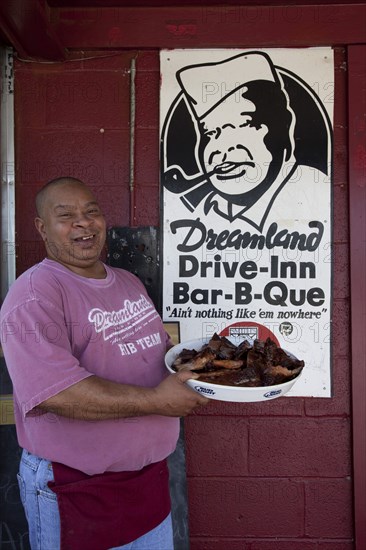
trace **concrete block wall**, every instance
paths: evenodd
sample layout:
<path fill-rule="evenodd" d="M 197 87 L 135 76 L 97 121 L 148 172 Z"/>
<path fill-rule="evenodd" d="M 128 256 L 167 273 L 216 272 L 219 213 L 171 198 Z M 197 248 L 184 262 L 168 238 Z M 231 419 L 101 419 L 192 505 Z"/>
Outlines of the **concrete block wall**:
<path fill-rule="evenodd" d="M 186 456 L 191 550 L 351 550 L 353 546 L 350 395 L 349 298 L 347 146 L 347 103 L 345 53 L 341 47 L 335 50 L 336 63 L 333 202 L 334 210 L 333 243 L 333 292 L 332 359 L 333 397 L 329 399 L 282 398 L 276 401 L 254 404 L 216 403 L 185 420 Z M 43 257 L 43 247 L 33 229 L 33 202 L 36 191 L 47 180 L 67 173 L 85 180 L 97 193 L 109 225 L 159 225 L 159 57 L 157 51 L 131 52 L 73 52 L 75 59 L 102 56 L 98 59 L 87 59 L 54 64 L 15 62 L 17 211 L 16 216 L 18 267 L 20 273 Z M 130 126 L 130 69 L 132 57 L 136 58 L 136 108 L 134 189 L 129 188 Z"/>

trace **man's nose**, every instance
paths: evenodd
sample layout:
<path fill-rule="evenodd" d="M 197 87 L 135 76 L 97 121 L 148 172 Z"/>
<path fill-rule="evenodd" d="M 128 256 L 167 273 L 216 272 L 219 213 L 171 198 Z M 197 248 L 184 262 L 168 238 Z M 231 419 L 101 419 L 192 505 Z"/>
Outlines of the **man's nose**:
<path fill-rule="evenodd" d="M 79 212 L 75 217 L 73 224 L 77 226 L 87 227 L 93 223 L 93 218 L 82 212 Z"/>

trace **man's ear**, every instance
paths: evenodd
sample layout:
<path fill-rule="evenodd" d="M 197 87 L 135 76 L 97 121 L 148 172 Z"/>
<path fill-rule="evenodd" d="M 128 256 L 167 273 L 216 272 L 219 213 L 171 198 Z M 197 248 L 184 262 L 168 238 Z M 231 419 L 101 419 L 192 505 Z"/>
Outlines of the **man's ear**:
<path fill-rule="evenodd" d="M 37 230 L 41 236 L 43 241 L 45 242 L 47 239 L 47 237 L 45 229 L 45 224 L 41 217 L 36 217 L 34 221 L 35 222 L 35 226 Z"/>

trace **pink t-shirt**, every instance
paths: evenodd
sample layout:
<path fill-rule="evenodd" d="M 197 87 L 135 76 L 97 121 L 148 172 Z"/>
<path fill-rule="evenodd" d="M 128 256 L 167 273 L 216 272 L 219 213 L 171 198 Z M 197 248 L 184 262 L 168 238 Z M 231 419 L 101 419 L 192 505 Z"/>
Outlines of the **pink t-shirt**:
<path fill-rule="evenodd" d="M 33 409 L 41 402 L 93 374 L 119 383 L 155 387 L 166 375 L 164 361 L 167 339 L 161 320 L 138 277 L 120 269 L 105 266 L 107 277 L 103 279 L 89 279 L 78 275 L 56 262 L 46 259 L 19 277 L 12 286 L 1 309 L 1 329 L 3 350 L 14 388 L 14 406 L 19 445 L 42 458 L 61 463 L 91 475 L 108 471 L 125 471 L 138 470 L 151 463 L 164 459 L 175 449 L 179 431 L 179 419 L 155 415 L 100 421 L 75 420 L 49 413 L 35 415 Z"/>

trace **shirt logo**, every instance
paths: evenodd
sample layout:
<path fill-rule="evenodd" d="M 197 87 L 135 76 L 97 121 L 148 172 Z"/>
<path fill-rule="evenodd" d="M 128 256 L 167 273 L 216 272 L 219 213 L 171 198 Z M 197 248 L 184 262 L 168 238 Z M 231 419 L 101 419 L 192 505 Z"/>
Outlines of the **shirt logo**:
<path fill-rule="evenodd" d="M 113 337 L 126 331 L 139 324 L 148 317 L 156 312 L 155 311 L 151 303 L 140 293 L 140 299 L 135 301 L 125 300 L 121 309 L 117 311 L 106 311 L 99 308 L 95 308 L 91 309 L 88 315 L 88 319 L 94 326 L 96 333 L 102 333 L 104 340 L 108 340 Z"/>

